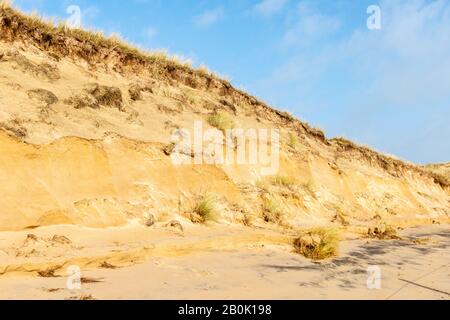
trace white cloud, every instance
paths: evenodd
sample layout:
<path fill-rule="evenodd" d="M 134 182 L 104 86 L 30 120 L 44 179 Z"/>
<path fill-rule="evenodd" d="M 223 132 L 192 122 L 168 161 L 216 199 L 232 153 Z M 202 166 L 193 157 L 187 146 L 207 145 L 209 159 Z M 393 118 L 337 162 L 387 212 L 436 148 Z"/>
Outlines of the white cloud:
<path fill-rule="evenodd" d="M 263 16 L 271 16 L 281 11 L 286 4 L 287 4 L 288 0 L 262 0 L 262 1 L 254 6 L 254 11 Z"/>
<path fill-rule="evenodd" d="M 297 12 L 296 23 L 286 31 L 282 40 L 284 45 L 292 45 L 304 43 L 311 40 L 315 40 L 318 38 L 326 36 L 335 32 L 341 27 L 341 21 L 337 18 L 324 15 L 312 11 L 307 2 L 302 2 L 298 5 Z"/>
<path fill-rule="evenodd" d="M 419 162 L 446 161 L 450 158 L 450 145 L 447 140 L 450 135 L 449 117 L 450 93 L 450 2 L 446 0 L 385 0 L 380 2 L 382 13 L 382 29 L 378 31 L 366 29 L 365 19 L 361 19 L 361 26 L 352 33 L 336 35 L 332 33 L 339 27 L 336 18 L 305 10 L 301 11 L 299 21 L 283 36 L 282 45 L 289 45 L 289 59 L 275 69 L 270 77 L 258 84 L 259 91 L 280 101 L 297 101 L 303 104 L 299 115 L 308 114 L 316 123 L 320 123 L 330 135 L 345 135 L 362 143 L 368 143 L 377 149 Z"/>
<path fill-rule="evenodd" d="M 217 8 L 217 9 L 206 11 L 200 15 L 201 16 L 196 17 L 194 22 L 196 26 L 200 28 L 204 28 L 209 26 L 217 22 L 224 17 L 224 12 L 222 8 Z"/>
<path fill-rule="evenodd" d="M 420 0 L 390 0 L 382 2 L 383 21 L 381 31 L 358 30 L 348 41 L 341 43 L 340 58 L 352 57 L 355 67 L 358 71 L 367 73 L 367 78 L 372 80 L 373 85 L 370 90 L 373 97 L 382 102 L 397 105 L 419 106 L 437 103 L 450 98 L 450 2 L 440 0 L 428 2 Z"/>

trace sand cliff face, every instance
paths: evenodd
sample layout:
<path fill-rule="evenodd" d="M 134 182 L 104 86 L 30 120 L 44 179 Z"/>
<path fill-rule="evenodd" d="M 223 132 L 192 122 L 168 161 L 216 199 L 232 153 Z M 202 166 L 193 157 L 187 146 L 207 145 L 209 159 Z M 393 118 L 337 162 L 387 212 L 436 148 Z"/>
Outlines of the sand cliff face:
<path fill-rule="evenodd" d="M 448 178 L 444 175 L 384 156 L 341 139 L 327 140 L 321 132 L 265 105 L 254 98 L 234 89 L 224 80 L 167 62 L 148 59 L 143 62 L 130 53 L 99 46 L 71 35 L 55 34 L 47 41 L 42 40 L 43 31 L 39 25 L 32 30 L 24 19 L 8 9 L 1 9 L 0 62 L 0 182 L 0 230 L 17 230 L 45 225 L 70 224 L 93 227 L 122 226 L 134 220 L 143 223 L 151 215 L 161 221 L 176 219 L 191 224 L 191 212 L 197 197 L 205 193 L 215 194 L 220 211 L 219 223 L 250 224 L 254 225 L 273 224 L 291 227 L 321 225 L 368 226 L 384 222 L 401 226 L 450 220 L 450 191 Z M 174 165 L 167 150 L 174 128 L 192 129 L 195 121 L 202 121 L 205 128 L 211 128 L 207 119 L 218 112 L 232 119 L 236 127 L 246 129 L 279 129 L 281 133 L 280 171 L 272 177 L 261 176 L 253 165 Z M 277 202 L 279 217 L 268 220 L 264 213 L 268 198 Z"/>

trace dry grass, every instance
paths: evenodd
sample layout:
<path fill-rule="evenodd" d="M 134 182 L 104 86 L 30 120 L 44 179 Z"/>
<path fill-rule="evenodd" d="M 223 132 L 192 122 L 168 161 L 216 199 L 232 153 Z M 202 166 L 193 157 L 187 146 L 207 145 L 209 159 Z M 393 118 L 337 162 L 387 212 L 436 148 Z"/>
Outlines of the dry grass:
<path fill-rule="evenodd" d="M 291 132 L 289 132 L 287 138 L 287 145 L 291 148 L 295 150 L 297 149 L 300 144 L 299 139 L 297 135 Z"/>
<path fill-rule="evenodd" d="M 290 191 L 295 191 L 296 187 L 298 187 L 299 183 L 295 177 L 284 175 L 277 175 L 272 177 L 258 180 L 255 185 L 258 188 L 265 192 L 269 192 L 271 188 L 271 186 L 276 186 L 286 188 L 292 190 Z"/>
<path fill-rule="evenodd" d="M 274 185 L 283 186 L 281 187 L 291 188 L 291 189 L 298 185 L 298 182 L 295 177 L 291 176 L 282 175 L 278 175 L 274 177 L 273 176 L 272 182 Z"/>
<path fill-rule="evenodd" d="M 234 120 L 227 114 L 223 112 L 218 112 L 208 117 L 208 123 L 212 126 L 220 130 L 225 133 L 226 130 L 233 129 L 235 126 Z"/>
<path fill-rule="evenodd" d="M 208 194 L 200 197 L 196 203 L 192 211 L 191 217 L 191 221 L 195 223 L 205 223 L 209 221 L 218 222 L 217 204 L 216 206 L 217 201 L 216 197 L 212 195 Z"/>
<path fill-rule="evenodd" d="M 424 237 L 426 238 L 416 238 L 412 240 L 411 240 L 414 244 L 419 245 L 425 245 L 430 243 L 431 241 L 432 243 L 432 239 L 428 237 Z"/>
<path fill-rule="evenodd" d="M 308 258 L 315 260 L 321 260 L 333 257 L 338 255 L 340 239 L 339 230 L 332 228 L 317 228 L 306 233 L 295 239 L 294 244 L 295 251 L 300 254 Z"/>
<path fill-rule="evenodd" d="M 3 9 L 11 8 L 12 6 L 12 4 L 13 0 L 1 0 L 0 3 L 0 8 Z"/>
<path fill-rule="evenodd" d="M 382 240 L 397 240 L 402 238 L 397 235 L 397 231 L 391 226 L 385 223 L 382 223 L 378 226 L 373 228 L 369 228 L 367 233 L 370 238 L 374 238 Z"/>
<path fill-rule="evenodd" d="M 57 40 L 61 38 L 73 38 L 83 44 L 88 44 L 94 47 L 109 50 L 111 53 L 116 52 L 120 54 L 128 60 L 141 61 L 145 63 L 150 63 L 157 66 L 161 69 L 168 69 L 172 70 L 179 69 L 186 71 L 190 73 L 194 72 L 200 76 L 211 78 L 217 75 L 203 67 L 196 70 L 192 68 L 192 62 L 177 55 L 170 55 L 165 51 L 161 50 L 157 51 L 146 51 L 126 41 L 118 34 L 112 34 L 107 37 L 100 31 L 96 30 L 69 28 L 63 19 L 52 18 L 44 18 L 40 16 L 35 12 L 29 15 L 23 14 L 16 8 L 11 7 L 12 1 L 4 0 L 0 2 L 0 22 L 4 17 L 17 19 L 20 23 L 21 32 L 20 36 L 28 35 L 30 38 L 39 37 L 35 39 L 42 42 L 42 38 L 39 34 L 45 35 L 45 43 L 41 43 L 47 47 L 53 45 L 58 46 L 59 44 Z M 11 28 L 10 23 L 6 27 Z M 220 81 L 227 83 L 224 79 Z M 64 50 L 68 48 L 58 48 Z M 89 46 L 84 47 L 89 49 Z"/>
<path fill-rule="evenodd" d="M 262 218 L 263 218 L 265 222 L 270 223 L 279 224 L 282 222 L 283 218 L 286 214 L 285 206 L 283 202 L 278 198 L 273 196 L 269 196 L 263 199 L 262 214 Z"/>

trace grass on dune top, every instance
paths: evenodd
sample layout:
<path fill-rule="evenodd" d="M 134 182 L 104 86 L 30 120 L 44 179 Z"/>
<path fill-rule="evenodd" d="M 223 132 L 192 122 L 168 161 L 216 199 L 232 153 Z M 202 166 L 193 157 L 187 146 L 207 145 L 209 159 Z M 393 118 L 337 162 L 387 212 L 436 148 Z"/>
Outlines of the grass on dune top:
<path fill-rule="evenodd" d="M 4 0 L 0 2 L 0 25 L 7 27 L 12 27 L 6 20 L 14 18 L 16 21 L 20 22 L 20 26 L 23 32 L 28 30 L 32 34 L 37 35 L 40 31 L 45 41 L 51 41 L 51 38 L 60 36 L 67 37 L 72 37 L 82 42 L 89 43 L 98 48 L 110 48 L 121 53 L 126 56 L 132 56 L 139 60 L 151 63 L 157 63 L 186 70 L 192 71 L 200 75 L 214 78 L 221 81 L 228 82 L 204 66 L 194 69 L 190 61 L 184 60 L 176 55 L 170 55 L 165 51 L 148 51 L 133 45 L 124 40 L 117 34 L 113 34 L 106 36 L 100 31 L 77 28 L 69 28 L 65 20 L 57 18 L 42 18 L 36 11 L 28 15 L 23 13 L 18 9 L 12 6 L 12 1 Z"/>

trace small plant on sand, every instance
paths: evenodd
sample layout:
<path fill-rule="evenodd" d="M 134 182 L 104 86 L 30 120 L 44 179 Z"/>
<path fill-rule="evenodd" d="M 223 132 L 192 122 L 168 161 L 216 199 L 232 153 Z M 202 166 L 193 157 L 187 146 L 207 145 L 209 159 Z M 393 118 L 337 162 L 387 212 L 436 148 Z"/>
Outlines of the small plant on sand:
<path fill-rule="evenodd" d="M 263 218 L 265 222 L 278 224 L 282 221 L 283 217 L 285 214 L 284 204 L 277 198 L 273 197 L 265 197 L 264 200 L 262 210 L 262 218 Z"/>
<path fill-rule="evenodd" d="M 289 132 L 287 138 L 287 145 L 291 148 L 295 150 L 299 145 L 299 139 L 297 135 L 291 132 Z"/>
<path fill-rule="evenodd" d="M 294 189 L 298 186 L 298 182 L 295 178 L 291 176 L 281 175 L 277 175 L 272 177 L 258 180 L 255 185 L 258 188 L 262 191 L 267 192 L 271 189 L 272 186 L 276 186 L 285 188 L 290 189 L 293 191 L 295 191 Z"/>
<path fill-rule="evenodd" d="M 339 248 L 339 244 L 340 240 L 339 233 L 337 229 L 329 228 L 317 228 L 307 233 L 302 235 L 294 240 L 294 247 L 296 252 L 308 258 L 315 260 L 321 260 L 337 256 Z"/>
<path fill-rule="evenodd" d="M 293 176 L 277 175 L 272 179 L 272 183 L 276 185 L 288 188 L 292 188 L 296 186 L 297 185 L 297 181 L 296 180 Z"/>
<path fill-rule="evenodd" d="M 207 194 L 199 198 L 194 207 L 192 211 L 191 217 L 191 221 L 195 223 L 205 223 L 209 221 L 217 221 L 218 217 L 216 205 L 217 200 L 215 196 Z"/>
<path fill-rule="evenodd" d="M 393 227 L 388 225 L 385 223 L 381 223 L 380 225 L 373 228 L 374 229 L 370 228 L 368 230 L 368 235 L 370 238 L 374 238 L 382 240 L 397 240 L 402 238 L 397 235 L 397 232 Z"/>
<path fill-rule="evenodd" d="M 236 126 L 232 118 L 227 114 L 222 112 L 217 112 L 219 113 L 212 114 L 208 119 L 208 123 L 212 126 L 224 132 L 227 130 L 232 129 Z"/>

